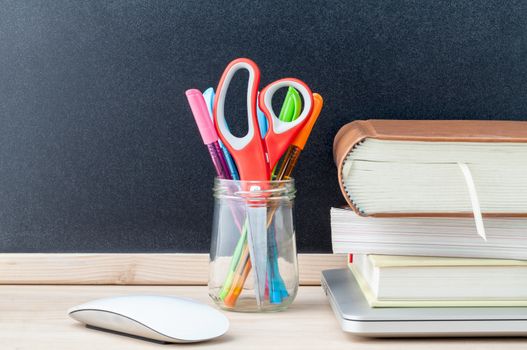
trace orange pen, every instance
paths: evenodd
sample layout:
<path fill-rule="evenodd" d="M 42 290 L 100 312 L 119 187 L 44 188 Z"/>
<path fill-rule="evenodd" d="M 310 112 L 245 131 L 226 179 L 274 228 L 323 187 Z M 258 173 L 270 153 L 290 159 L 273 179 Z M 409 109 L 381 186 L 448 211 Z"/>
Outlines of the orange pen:
<path fill-rule="evenodd" d="M 313 93 L 313 110 L 306 124 L 305 125 L 295 138 L 289 147 L 286 153 L 276 176 L 278 180 L 286 179 L 290 177 L 302 151 L 308 139 L 313 127 L 319 116 L 323 105 L 323 98 L 318 93 Z"/>
<path fill-rule="evenodd" d="M 239 263 L 235 273 L 235 277 L 227 296 L 223 299 L 224 304 L 228 307 L 234 307 L 238 298 L 242 291 L 243 287 L 251 269 L 251 264 L 248 245 L 245 245 L 241 255 L 240 265 Z"/>

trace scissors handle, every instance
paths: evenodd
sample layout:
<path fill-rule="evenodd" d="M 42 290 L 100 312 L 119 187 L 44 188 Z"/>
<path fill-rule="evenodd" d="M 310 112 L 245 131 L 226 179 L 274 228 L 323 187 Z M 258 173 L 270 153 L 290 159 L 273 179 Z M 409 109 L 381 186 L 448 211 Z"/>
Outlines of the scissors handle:
<path fill-rule="evenodd" d="M 256 107 L 260 77 L 260 72 L 256 63 L 249 59 L 244 58 L 240 58 L 231 62 L 224 71 L 217 88 L 216 93 L 213 112 L 215 125 L 217 129 L 218 135 L 235 160 L 242 180 L 261 180 L 265 181 L 270 179 L 270 171 L 263 142 L 261 138 L 258 124 Z M 248 132 L 244 137 L 238 137 L 232 135 L 226 122 L 224 111 L 225 101 L 229 86 L 235 73 L 243 68 L 249 72 L 247 91 Z"/>
<path fill-rule="evenodd" d="M 293 78 L 285 78 L 276 81 L 266 86 L 261 92 L 259 98 L 259 104 L 260 108 L 266 116 L 268 121 L 268 131 L 264 139 L 265 146 L 268 156 L 269 166 L 272 170 L 292 142 L 295 137 L 301 130 L 311 114 L 313 107 L 313 96 L 311 90 L 303 81 Z M 276 115 L 272 107 L 272 99 L 274 95 L 280 88 L 294 87 L 302 96 L 304 101 L 304 107 L 298 118 L 292 121 L 282 121 Z"/>

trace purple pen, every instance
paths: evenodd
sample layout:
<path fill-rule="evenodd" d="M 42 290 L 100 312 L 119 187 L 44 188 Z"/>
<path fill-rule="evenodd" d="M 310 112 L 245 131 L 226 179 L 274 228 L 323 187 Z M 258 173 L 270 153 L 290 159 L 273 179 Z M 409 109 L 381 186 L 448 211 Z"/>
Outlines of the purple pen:
<path fill-rule="evenodd" d="M 218 177 L 222 179 L 232 179 L 229 169 L 219 145 L 217 133 L 211 120 L 209 114 L 205 100 L 201 92 L 196 89 L 190 89 L 186 91 L 187 99 L 190 106 L 203 141 L 207 147 L 216 171 Z"/>
<path fill-rule="evenodd" d="M 218 177 L 224 179 L 232 179 L 228 166 L 225 159 L 218 142 L 214 142 L 207 145 L 209 152 L 217 173 Z"/>

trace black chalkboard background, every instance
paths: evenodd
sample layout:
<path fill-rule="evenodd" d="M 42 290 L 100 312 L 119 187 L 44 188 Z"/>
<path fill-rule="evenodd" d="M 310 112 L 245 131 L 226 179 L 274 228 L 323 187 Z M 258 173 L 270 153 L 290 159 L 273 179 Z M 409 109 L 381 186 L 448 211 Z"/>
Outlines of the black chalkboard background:
<path fill-rule="evenodd" d="M 379 1 L 375 0 L 300 2 L 276 1 L 131 1 L 21 1 L 0 1 L 0 252 L 207 252 L 210 241 L 213 169 L 183 95 L 186 88 L 215 86 L 227 62 L 239 56 L 251 57 L 261 66 L 262 85 L 284 76 L 299 77 L 324 96 L 326 105 L 296 171 L 298 195 L 295 217 L 300 252 L 330 252 L 329 208 L 344 203 L 338 190 L 331 146 L 336 131 L 352 119 L 383 118 L 428 119 L 525 119 L 527 115 L 527 3 L 523 1 Z"/>

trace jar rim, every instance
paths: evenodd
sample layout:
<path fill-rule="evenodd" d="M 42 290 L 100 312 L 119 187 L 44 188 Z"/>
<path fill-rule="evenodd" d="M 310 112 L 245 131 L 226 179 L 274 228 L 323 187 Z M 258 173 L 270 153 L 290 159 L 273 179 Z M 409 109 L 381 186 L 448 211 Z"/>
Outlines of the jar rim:
<path fill-rule="evenodd" d="M 277 180 L 240 180 L 224 179 L 217 177 L 216 176 L 214 180 L 216 184 L 217 183 L 231 184 L 242 185 L 246 186 L 253 185 L 262 184 L 262 183 L 274 185 L 283 185 L 294 184 L 295 180 L 291 177 L 287 179 Z"/>
<path fill-rule="evenodd" d="M 296 192 L 294 178 L 289 178 L 285 180 L 252 181 L 237 180 L 223 179 L 215 177 L 213 192 L 216 198 L 228 198 L 246 200 L 276 200 L 286 198 L 292 200 L 295 196 Z"/>

